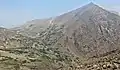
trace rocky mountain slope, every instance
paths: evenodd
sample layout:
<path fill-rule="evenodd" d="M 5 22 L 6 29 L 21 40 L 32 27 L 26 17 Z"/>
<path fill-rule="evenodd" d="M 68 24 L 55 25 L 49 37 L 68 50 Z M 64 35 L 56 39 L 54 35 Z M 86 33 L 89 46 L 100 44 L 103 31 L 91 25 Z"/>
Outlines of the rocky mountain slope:
<path fill-rule="evenodd" d="M 10 38 L 8 38 L 8 39 L 4 41 L 9 43 L 6 44 L 5 42 L 5 48 L 0 48 L 0 70 L 52 70 L 65 69 L 65 70 L 69 69 L 70 66 L 74 66 L 71 64 L 76 64 L 71 62 L 76 62 L 72 60 L 77 58 L 71 54 L 71 53 L 67 51 L 66 52 L 64 51 L 63 53 L 62 49 L 64 49 L 62 48 L 67 49 L 59 43 L 57 43 L 60 38 L 61 38 L 63 33 L 62 32 L 61 33 L 62 27 L 60 28 L 56 26 L 49 26 L 49 28 L 41 33 L 39 36 L 40 37 L 33 38 L 21 35 L 22 34 L 16 34 Z M 54 38 L 49 38 L 53 36 L 54 36 Z M 59 35 L 55 34 L 58 33 L 59 33 Z M 51 31 L 53 30 L 53 32 L 49 32 Z M 57 46 L 54 44 L 58 44 Z M 57 31 L 59 32 L 56 32 Z"/>
<path fill-rule="evenodd" d="M 110 12 L 120 16 L 120 13 L 115 11 L 112 11 Z"/>
<path fill-rule="evenodd" d="M 92 69 L 98 70 L 102 70 L 100 69 L 107 70 L 111 69 L 116 70 L 114 69 L 119 70 L 119 65 L 120 55 L 119 57 L 120 51 L 114 51 L 110 53 L 107 53 L 110 55 L 106 55 L 98 58 L 97 57 L 91 58 L 84 58 L 84 59 L 78 56 L 78 57 L 72 54 L 67 48 L 67 47 L 60 42 L 59 42 L 62 37 L 64 37 L 62 30 L 63 30 L 63 26 L 59 27 L 56 25 L 53 26 L 49 26 L 49 28 L 41 33 L 38 37 L 34 38 L 29 37 L 21 35 L 22 34 L 17 34 L 8 39 L 6 42 L 9 41 L 9 42 L 6 46 L 8 47 L 6 48 L 1 48 L 0 51 L 0 69 L 3 70 L 94 70 Z M 53 35 L 54 37 L 54 38 L 52 37 Z M 65 50 L 66 48 L 66 52 Z"/>
<path fill-rule="evenodd" d="M 38 33 L 41 32 L 48 27 L 50 22 L 51 18 L 47 18 L 49 19 L 38 19 L 26 22 L 27 23 L 19 27 L 12 28 L 11 30 L 15 30 L 23 32 L 21 33 L 28 36 L 34 36 Z"/>
<path fill-rule="evenodd" d="M 120 16 L 119 16 L 104 9 L 92 3 L 89 4 L 77 9 L 56 17 L 47 19 L 41 19 L 33 20 L 22 26 L 11 29 L 12 30 L 1 28 L 0 34 L 1 32 L 2 36 L 0 36 L 1 40 L 0 49 L 0 70 L 119 70 L 120 68 L 120 58 L 119 53 L 120 55 L 120 49 L 119 45 L 120 41 Z M 1 38 L 6 38 L 4 39 Z"/>
<path fill-rule="evenodd" d="M 120 23 L 120 16 L 119 16 L 104 9 L 100 7 L 99 6 L 92 3 L 89 3 L 89 4 L 77 9 L 64 14 L 48 20 L 49 19 L 46 19 L 44 23 L 42 21 L 44 21 L 44 20 L 35 20 L 31 22 L 35 24 L 30 24 L 23 27 L 29 27 L 28 30 L 28 31 L 24 28 L 22 28 L 24 32 L 24 35 L 30 36 L 31 35 L 35 37 L 38 36 L 42 32 L 40 31 L 44 31 L 45 28 L 44 27 L 48 27 L 47 26 L 52 25 L 63 26 L 64 28 L 63 30 L 64 34 L 62 35 L 65 35 L 61 38 L 60 39 L 59 43 L 61 43 L 65 45 L 68 49 L 76 55 L 78 56 L 82 56 L 86 55 L 86 57 L 98 57 L 103 55 L 104 54 L 117 50 L 119 50 L 119 38 L 120 32 L 119 34 L 120 27 L 119 29 Z M 39 29 L 41 27 L 38 27 L 44 24 L 45 23 L 46 26 L 44 26 L 43 25 L 43 30 Z M 54 38 L 53 36 L 52 38 Z M 36 35 L 33 35 L 34 34 Z"/>

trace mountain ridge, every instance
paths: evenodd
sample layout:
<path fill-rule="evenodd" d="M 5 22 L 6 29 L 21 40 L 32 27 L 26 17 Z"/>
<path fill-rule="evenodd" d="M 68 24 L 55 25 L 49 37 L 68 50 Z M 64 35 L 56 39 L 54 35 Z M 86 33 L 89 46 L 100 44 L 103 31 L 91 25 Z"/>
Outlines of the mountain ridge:
<path fill-rule="evenodd" d="M 102 8 L 95 4 L 91 3 L 88 4 L 78 9 L 77 9 L 61 15 L 54 17 L 56 18 L 41 19 L 33 20 L 22 26 L 18 27 L 18 31 L 15 27 L 15 31 L 18 32 L 10 38 L 8 38 L 9 43 L 8 44 L 4 43 L 6 44 L 7 48 L 0 48 L 0 52 L 1 54 L 0 59 L 1 65 L 8 63 L 10 63 L 6 65 L 13 67 L 14 68 L 18 68 L 18 70 L 22 68 L 25 68 L 22 70 L 60 70 L 58 69 L 65 70 L 101 70 L 110 69 L 114 70 L 117 69 L 119 70 L 120 62 L 119 63 L 120 58 L 119 53 L 120 55 L 120 46 L 119 48 L 120 42 L 120 16 L 117 15 L 106 10 L 107 9 Z"/>
<path fill-rule="evenodd" d="M 66 43 L 69 49 L 71 45 L 75 48 L 77 49 L 76 51 L 80 51 L 80 50 L 83 51 L 80 49 L 78 50 L 78 48 L 79 47 L 79 48 L 83 45 L 89 44 L 87 45 L 89 46 L 90 44 L 94 44 L 92 43 L 94 42 L 90 43 L 90 40 L 97 39 L 97 37 L 102 38 L 102 34 L 104 37 L 104 35 L 108 35 L 109 34 L 104 32 L 108 31 L 108 32 L 112 33 L 112 31 L 110 32 L 109 27 L 110 25 L 113 29 L 119 29 L 119 25 L 118 27 L 120 21 L 120 17 L 119 16 L 108 11 L 104 9 L 93 3 L 90 3 L 86 5 L 77 9 L 61 15 L 54 18 L 53 18 L 42 20 L 44 22 L 41 22 L 41 20 L 36 21 L 32 21 L 32 24 L 25 26 L 23 27 L 28 27 L 23 30 L 24 35 L 25 35 L 29 36 L 33 34 L 33 37 L 37 35 L 39 36 L 39 32 L 40 33 L 45 30 L 48 26 L 49 29 L 49 25 L 65 26 L 64 27 L 64 29 L 63 29 L 65 37 L 69 37 L 68 38 L 69 40 L 67 43 Z M 87 42 L 85 43 L 80 45 L 81 40 L 79 41 L 78 42 L 79 38 L 78 39 L 74 36 L 76 35 L 81 35 L 84 39 L 84 35 L 86 37 L 86 41 L 85 39 L 83 40 Z M 95 49 L 91 50 L 95 52 L 93 52 L 89 53 L 86 49 L 85 51 L 86 48 L 83 48 L 84 51 L 82 53 L 86 52 L 87 53 L 86 56 L 88 53 L 88 56 L 96 56 L 96 51 L 94 51 Z M 98 48 L 102 55 L 102 52 L 107 52 L 111 50 L 108 50 L 108 51 L 101 49 L 103 48 L 102 45 L 100 49 L 98 46 Z M 43 27 L 41 30 L 40 27 L 43 23 Z M 83 31 L 83 33 L 81 32 L 79 32 L 79 30 Z M 75 53 L 80 53 L 81 55 L 81 52 L 77 52 Z M 70 41 L 72 42 L 70 43 L 72 44 L 68 43 Z M 105 47 L 108 48 L 109 48 L 109 46 Z M 77 44 L 79 44 L 79 46 L 76 45 Z M 71 50 L 73 50 L 73 48 L 71 47 L 72 49 Z M 91 37 L 91 39 L 88 38 Z M 69 38 L 71 38 L 73 39 L 69 39 Z M 93 49 L 95 46 L 93 47 L 92 45 Z M 88 49 L 89 50 L 90 52 L 90 49 Z M 99 52 L 98 55 L 100 54 Z M 100 42 L 99 40 L 98 42 Z M 113 48 L 115 48 L 114 46 Z"/>

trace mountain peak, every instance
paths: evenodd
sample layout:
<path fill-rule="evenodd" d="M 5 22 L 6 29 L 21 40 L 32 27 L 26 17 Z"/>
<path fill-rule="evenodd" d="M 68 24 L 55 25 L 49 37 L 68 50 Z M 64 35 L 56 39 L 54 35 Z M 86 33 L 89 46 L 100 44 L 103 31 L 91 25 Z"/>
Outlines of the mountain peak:
<path fill-rule="evenodd" d="M 92 2 L 90 2 L 89 5 L 97 5 Z"/>
<path fill-rule="evenodd" d="M 96 3 L 91 2 L 87 5 L 90 6 L 99 6 L 95 4 Z"/>

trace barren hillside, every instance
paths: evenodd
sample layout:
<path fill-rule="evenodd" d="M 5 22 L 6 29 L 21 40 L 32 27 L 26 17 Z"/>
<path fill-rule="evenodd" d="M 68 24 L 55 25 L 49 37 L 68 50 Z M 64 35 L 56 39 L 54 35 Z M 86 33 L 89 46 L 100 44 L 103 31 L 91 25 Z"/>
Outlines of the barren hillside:
<path fill-rule="evenodd" d="M 9 34 L 4 35 L 15 34 L 11 36 L 13 37 L 8 37 L 6 42 L 6 39 L 4 44 L 4 48 L 0 48 L 0 66 L 1 70 L 111 70 L 119 70 L 120 68 L 120 58 L 119 53 L 120 55 L 120 49 L 119 44 L 120 46 L 120 16 L 117 15 L 108 11 L 97 5 L 92 3 L 90 3 L 78 9 L 77 9 L 53 18 L 45 19 L 40 19 L 34 20 L 27 22 L 25 25 L 11 29 L 14 30 L 18 33 L 13 34 L 15 33 L 10 32 Z M 4 30 L 1 31 L 5 32 Z"/>

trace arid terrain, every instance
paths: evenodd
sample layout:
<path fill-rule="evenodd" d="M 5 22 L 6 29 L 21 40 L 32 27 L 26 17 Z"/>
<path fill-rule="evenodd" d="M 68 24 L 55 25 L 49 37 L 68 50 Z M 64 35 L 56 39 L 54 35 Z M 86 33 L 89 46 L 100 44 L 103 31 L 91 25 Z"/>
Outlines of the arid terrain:
<path fill-rule="evenodd" d="M 27 23 L 21 26 L 9 29 L 4 28 L 0 27 L 0 70 L 120 70 L 120 16 L 117 14 L 111 12 L 93 3 L 89 3 L 89 4 L 79 8 L 63 14 L 55 17 L 44 19 L 36 19 L 31 21 L 25 22 Z"/>

